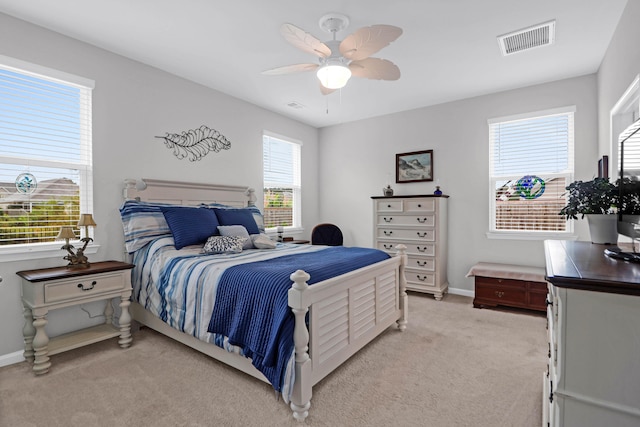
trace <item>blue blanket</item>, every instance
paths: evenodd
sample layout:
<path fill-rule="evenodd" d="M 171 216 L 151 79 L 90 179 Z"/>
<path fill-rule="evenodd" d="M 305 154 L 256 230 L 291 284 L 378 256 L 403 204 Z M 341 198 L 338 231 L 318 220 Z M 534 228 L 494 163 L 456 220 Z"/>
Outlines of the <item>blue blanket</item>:
<path fill-rule="evenodd" d="M 364 248 L 331 247 L 313 253 L 297 254 L 285 256 L 274 259 L 235 266 L 227 269 L 220 278 L 216 295 L 215 307 L 207 330 L 212 333 L 221 334 L 229 338 L 229 342 L 242 348 L 245 356 L 250 357 L 253 365 L 263 373 L 271 383 L 276 391 L 281 391 L 286 363 L 294 348 L 293 335 L 295 320 L 288 303 L 288 291 L 292 284 L 289 276 L 297 270 L 302 269 L 310 275 L 309 285 L 346 273 L 389 258 L 388 254 L 379 250 Z"/>

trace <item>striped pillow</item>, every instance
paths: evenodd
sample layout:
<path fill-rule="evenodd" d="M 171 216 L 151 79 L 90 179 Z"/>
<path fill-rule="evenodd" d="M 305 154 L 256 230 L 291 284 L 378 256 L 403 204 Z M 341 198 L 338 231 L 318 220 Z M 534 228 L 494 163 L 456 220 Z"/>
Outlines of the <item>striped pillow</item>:
<path fill-rule="evenodd" d="M 132 200 L 127 200 L 119 209 L 124 230 L 125 244 L 125 248 L 129 254 L 143 247 L 151 241 L 163 236 L 170 236 L 171 232 L 162 212 L 160 207 L 167 206 L 174 206 L 169 204 L 143 202 Z"/>

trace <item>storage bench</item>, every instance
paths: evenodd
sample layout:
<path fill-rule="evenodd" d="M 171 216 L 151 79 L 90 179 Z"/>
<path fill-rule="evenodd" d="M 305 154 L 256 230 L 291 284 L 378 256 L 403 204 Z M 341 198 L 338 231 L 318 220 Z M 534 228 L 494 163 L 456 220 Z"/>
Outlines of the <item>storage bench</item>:
<path fill-rule="evenodd" d="M 545 272 L 544 268 L 481 262 L 474 265 L 467 273 L 467 277 L 475 277 L 475 294 L 473 305 L 477 308 L 503 306 L 514 307 L 546 312 L 547 284 L 545 278 Z"/>

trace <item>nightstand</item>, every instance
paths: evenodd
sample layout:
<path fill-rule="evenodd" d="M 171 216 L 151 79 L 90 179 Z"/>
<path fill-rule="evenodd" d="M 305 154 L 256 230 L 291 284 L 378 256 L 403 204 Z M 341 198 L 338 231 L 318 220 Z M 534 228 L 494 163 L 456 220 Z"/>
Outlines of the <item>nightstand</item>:
<path fill-rule="evenodd" d="M 295 239 L 292 237 L 286 237 L 283 239 L 283 243 L 302 244 L 308 244 L 311 242 L 308 240 L 303 240 Z"/>
<path fill-rule="evenodd" d="M 23 330 L 25 347 L 24 354 L 25 359 L 33 363 L 33 370 L 36 375 L 47 374 L 51 365 L 49 356 L 86 345 L 119 336 L 119 345 L 123 348 L 130 347 L 132 339 L 130 330 L 131 318 L 128 308 L 130 304 L 131 288 L 130 270 L 135 265 L 116 261 L 94 262 L 87 268 L 79 268 L 59 267 L 16 272 L 23 279 L 21 292 L 24 309 L 25 324 Z M 107 302 L 105 310 L 105 324 L 87 328 L 50 339 L 46 334 L 45 327 L 49 310 L 67 307 L 116 297 L 120 298 L 120 314 L 117 328 L 113 324 L 113 309 L 111 301 Z"/>

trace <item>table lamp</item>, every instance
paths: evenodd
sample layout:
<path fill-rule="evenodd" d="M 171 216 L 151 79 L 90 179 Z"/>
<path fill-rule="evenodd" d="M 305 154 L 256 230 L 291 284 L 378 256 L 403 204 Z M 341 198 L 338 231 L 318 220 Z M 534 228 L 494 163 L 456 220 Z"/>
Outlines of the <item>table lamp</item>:
<path fill-rule="evenodd" d="M 77 249 L 74 254 L 74 246 L 69 243 L 69 239 L 75 239 L 76 237 L 71 226 L 62 226 L 56 239 L 65 239 L 65 244 L 61 249 L 65 250 L 69 253 L 63 258 L 69 261 L 68 267 L 73 268 L 88 268 L 90 264 L 87 257 L 83 254 L 87 246 L 93 239 L 89 235 L 89 227 L 94 227 L 97 225 L 94 220 L 91 214 L 81 214 L 79 221 L 77 224 L 78 227 L 85 227 L 84 237 L 79 240 L 84 243 L 82 247 Z"/>

